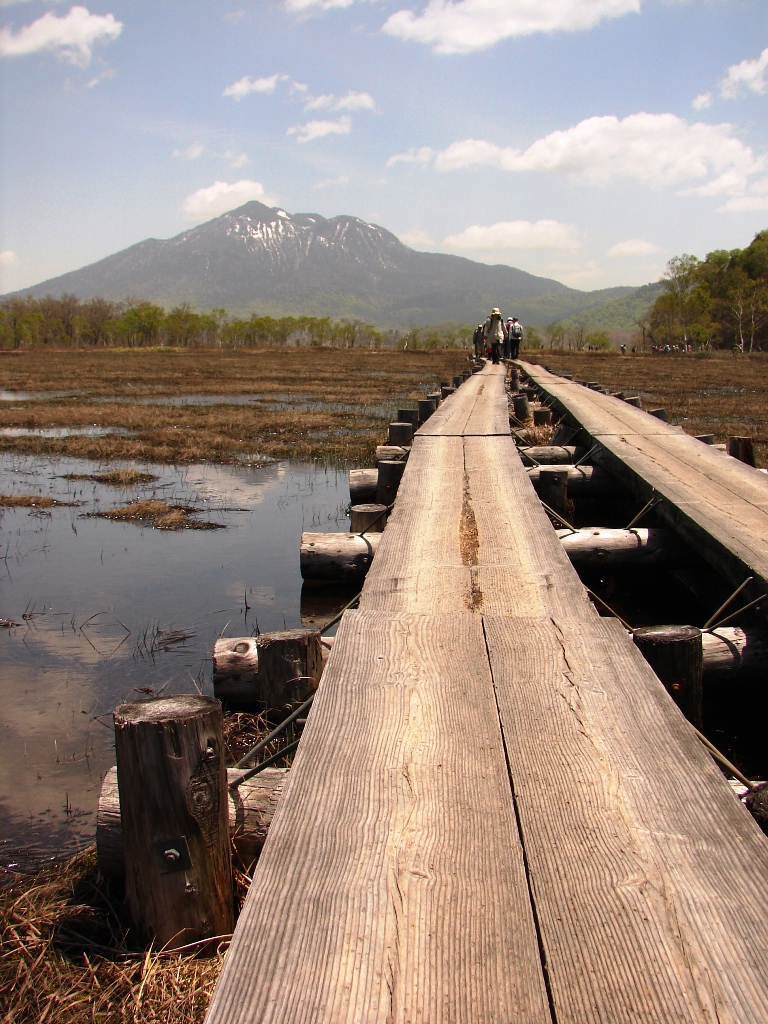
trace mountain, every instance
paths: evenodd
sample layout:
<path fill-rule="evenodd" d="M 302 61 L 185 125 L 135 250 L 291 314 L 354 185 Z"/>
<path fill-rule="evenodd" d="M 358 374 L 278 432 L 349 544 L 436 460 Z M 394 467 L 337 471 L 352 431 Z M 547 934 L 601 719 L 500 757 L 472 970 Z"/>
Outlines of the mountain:
<path fill-rule="evenodd" d="M 232 314 L 306 315 L 361 318 L 382 326 L 422 325 L 442 321 L 476 322 L 496 304 L 504 314 L 517 315 L 523 323 L 542 324 L 574 314 L 595 303 L 634 291 L 630 288 L 616 288 L 588 294 L 505 265 L 486 265 L 457 256 L 413 251 L 385 229 L 348 215 L 327 219 L 315 214 L 292 214 L 254 201 L 168 240 L 149 239 L 90 265 L 16 293 L 36 297 L 72 293 L 82 299 L 99 296 L 118 300 L 130 295 L 171 307 L 183 302 L 200 309 L 223 308 Z"/>
<path fill-rule="evenodd" d="M 579 312 L 561 320 L 559 324 L 567 330 L 582 323 L 588 332 L 599 330 L 636 330 L 638 321 L 646 315 L 656 299 L 665 291 L 665 287 L 660 281 L 634 289 L 619 297 L 606 296 L 604 301 L 589 305 Z"/>

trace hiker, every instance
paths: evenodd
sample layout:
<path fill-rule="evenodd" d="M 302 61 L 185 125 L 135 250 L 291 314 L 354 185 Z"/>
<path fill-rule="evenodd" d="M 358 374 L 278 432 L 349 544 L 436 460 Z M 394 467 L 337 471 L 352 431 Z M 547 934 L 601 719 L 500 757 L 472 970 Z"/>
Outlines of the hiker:
<path fill-rule="evenodd" d="M 504 326 L 501 314 L 498 307 L 494 307 L 485 322 L 483 329 L 483 337 L 490 346 L 492 363 L 498 366 L 500 359 L 500 347 L 504 339 Z"/>
<path fill-rule="evenodd" d="M 518 358 L 523 335 L 523 329 L 516 317 L 512 317 L 509 329 L 510 349 L 510 358 L 514 359 Z"/>
<path fill-rule="evenodd" d="M 508 317 L 504 329 L 505 330 L 503 346 L 503 353 L 504 359 L 509 359 L 511 356 L 511 351 L 512 341 L 510 331 L 513 321 L 512 317 Z"/>
<path fill-rule="evenodd" d="M 479 359 L 483 354 L 483 325 L 481 322 L 475 330 L 473 336 L 473 345 L 475 357 Z"/>

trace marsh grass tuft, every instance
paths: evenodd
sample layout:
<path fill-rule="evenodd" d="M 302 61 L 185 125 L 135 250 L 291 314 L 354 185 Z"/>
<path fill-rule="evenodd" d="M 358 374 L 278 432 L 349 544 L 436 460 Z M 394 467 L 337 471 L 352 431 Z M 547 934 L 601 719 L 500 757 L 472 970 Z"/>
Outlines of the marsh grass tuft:
<path fill-rule="evenodd" d="M 61 507 L 72 507 L 73 503 L 60 501 L 47 496 L 25 494 L 19 495 L 10 495 L 0 494 L 0 508 L 17 508 L 46 509 L 54 506 Z"/>
<path fill-rule="evenodd" d="M 109 486 L 122 487 L 138 486 L 156 481 L 158 477 L 154 474 L 129 468 L 125 468 L 91 474 L 85 474 L 77 473 L 65 474 L 63 478 L 69 480 L 85 480 Z"/>
<path fill-rule="evenodd" d="M 160 530 L 174 530 L 189 529 L 200 530 L 223 529 L 224 525 L 196 519 L 201 511 L 191 506 L 172 504 L 156 499 L 134 501 L 125 506 L 88 513 L 88 517 L 108 519 L 114 521 L 134 522 L 139 525 L 149 525 Z"/>

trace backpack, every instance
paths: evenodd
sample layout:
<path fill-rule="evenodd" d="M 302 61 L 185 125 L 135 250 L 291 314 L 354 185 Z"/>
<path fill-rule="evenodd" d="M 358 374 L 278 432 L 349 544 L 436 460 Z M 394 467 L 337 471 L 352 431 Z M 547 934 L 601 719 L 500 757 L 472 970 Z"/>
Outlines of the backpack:
<path fill-rule="evenodd" d="M 519 323 L 515 323 L 511 325 L 510 333 L 512 337 L 516 338 L 522 338 L 523 332 L 522 325 Z"/>

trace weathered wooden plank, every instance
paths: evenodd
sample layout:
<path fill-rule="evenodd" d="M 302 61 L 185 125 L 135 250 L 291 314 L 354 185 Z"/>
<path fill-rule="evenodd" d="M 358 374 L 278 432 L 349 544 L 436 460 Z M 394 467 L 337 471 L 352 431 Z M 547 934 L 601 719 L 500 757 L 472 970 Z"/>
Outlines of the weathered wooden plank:
<path fill-rule="evenodd" d="M 506 368 L 489 364 L 479 373 L 474 375 L 460 387 L 456 393 L 448 397 L 433 416 L 420 428 L 417 435 L 429 436 L 509 434 L 509 419 L 504 385 Z"/>
<path fill-rule="evenodd" d="M 620 626 L 606 619 L 518 620 L 486 617 L 484 623 L 534 903 L 545 957 L 554 1014 L 558 1024 L 661 1022 L 763 1022 L 768 1014 L 768 975 L 763 968 L 768 947 L 768 845 L 650 669 L 632 648 Z"/>
<path fill-rule="evenodd" d="M 296 1024 L 300 1022 L 410 1022 L 464 1024 L 511 1022 L 544 1024 L 550 1017 L 480 617 L 469 612 L 447 616 L 383 616 L 361 611 L 345 616 L 260 861 L 207 1018 L 208 1024 Z"/>

